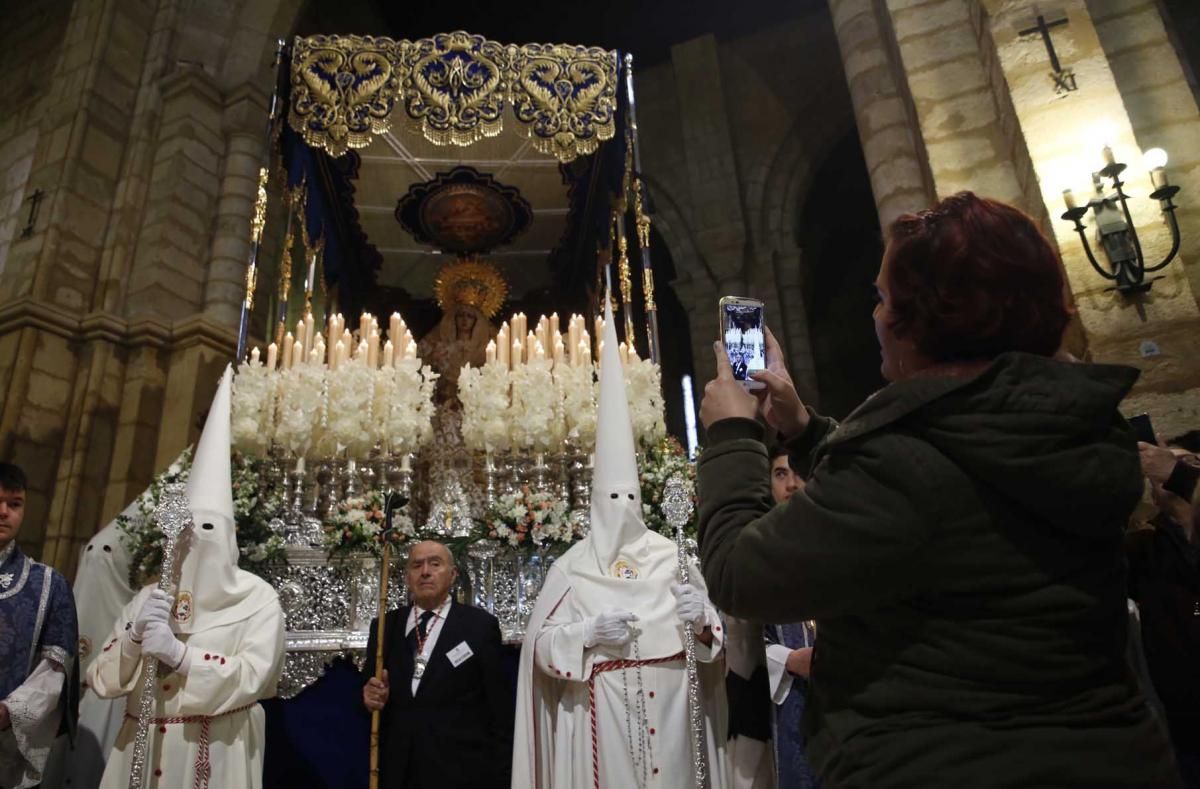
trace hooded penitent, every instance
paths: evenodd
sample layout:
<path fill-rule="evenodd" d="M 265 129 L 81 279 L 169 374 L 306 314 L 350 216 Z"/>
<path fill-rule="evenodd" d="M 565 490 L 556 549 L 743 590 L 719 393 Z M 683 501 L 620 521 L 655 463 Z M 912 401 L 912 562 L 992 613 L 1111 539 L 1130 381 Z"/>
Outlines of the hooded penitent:
<path fill-rule="evenodd" d="M 633 545 L 648 532 L 641 515 L 640 487 L 632 425 L 611 305 L 606 303 L 605 326 L 601 356 L 594 470 L 592 484 L 590 510 L 591 525 L 590 546 L 600 572 L 619 577 L 629 577 L 630 567 L 620 562 L 623 548 Z"/>
<path fill-rule="evenodd" d="M 273 603 L 276 597 L 270 585 L 250 573 L 239 569 L 231 478 L 230 408 L 232 369 L 227 367 L 212 403 L 204 429 L 196 448 L 186 488 L 193 524 L 182 546 L 173 628 L 177 633 L 194 633 L 244 620 Z"/>

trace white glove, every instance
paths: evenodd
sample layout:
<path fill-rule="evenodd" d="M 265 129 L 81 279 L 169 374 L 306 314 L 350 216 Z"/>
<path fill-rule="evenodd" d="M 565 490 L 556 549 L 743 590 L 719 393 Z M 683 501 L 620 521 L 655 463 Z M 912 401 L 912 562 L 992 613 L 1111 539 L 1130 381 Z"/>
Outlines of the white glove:
<path fill-rule="evenodd" d="M 155 622 L 148 625 L 143 641 L 143 653 L 158 659 L 173 670 L 179 670 L 186 674 L 186 667 L 182 665 L 186 654 L 186 646 L 179 640 L 165 623 Z"/>
<path fill-rule="evenodd" d="M 132 626 L 131 635 L 135 640 L 142 641 L 150 623 L 160 623 L 164 625 L 168 624 L 173 602 L 169 594 L 161 589 L 154 589 L 151 594 L 145 601 Z"/>
<path fill-rule="evenodd" d="M 698 588 L 690 584 L 673 584 L 670 591 L 676 598 L 676 612 L 680 622 L 692 626 L 695 633 L 701 633 L 706 625 L 706 597 Z"/>
<path fill-rule="evenodd" d="M 584 621 L 584 639 L 585 647 L 593 647 L 597 645 L 616 646 L 622 646 L 628 643 L 633 637 L 633 630 L 629 623 L 638 621 L 638 617 L 631 612 L 613 608 L 608 608 L 598 615 Z"/>

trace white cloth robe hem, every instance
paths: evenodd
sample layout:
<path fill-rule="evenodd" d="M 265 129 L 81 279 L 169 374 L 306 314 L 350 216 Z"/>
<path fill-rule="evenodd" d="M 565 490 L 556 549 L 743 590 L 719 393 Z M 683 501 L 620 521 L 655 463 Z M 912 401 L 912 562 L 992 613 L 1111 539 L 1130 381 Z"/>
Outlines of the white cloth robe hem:
<path fill-rule="evenodd" d="M 257 702 L 273 696 L 282 662 L 284 646 L 284 618 L 279 604 L 265 607 L 244 620 L 180 637 L 187 646 L 190 669 L 186 676 L 160 668 L 157 685 L 155 717 L 209 716 L 210 787 L 261 787 L 265 738 L 265 714 Z M 146 586 L 124 610 L 106 644 L 89 668 L 89 684 L 101 698 L 126 697 L 126 717 L 101 781 L 102 789 L 127 788 L 133 739 L 136 733 L 142 657 L 139 647 L 125 636 L 124 623 L 133 619 L 151 588 Z M 157 728 L 152 731 L 148 770 L 162 769 L 155 782 L 161 787 L 192 786 L 202 723 L 166 724 L 166 733 Z"/>
<path fill-rule="evenodd" d="M 792 649 L 782 644 L 767 644 L 766 649 L 766 655 L 771 698 L 774 705 L 781 705 L 786 699 L 792 686 L 793 676 L 787 669 L 786 663 Z"/>
<path fill-rule="evenodd" d="M 631 655 L 606 654 L 602 648 L 584 648 L 583 622 L 554 616 L 572 591 L 567 576 L 552 566 L 528 623 L 521 659 L 515 727 L 512 789 L 568 789 L 593 787 L 593 766 L 590 747 L 591 724 L 588 703 L 588 681 L 595 664 Z M 686 669 L 683 659 L 670 664 L 641 668 L 646 692 L 655 691 L 654 708 L 647 707 L 654 727 L 654 709 L 671 708 L 667 725 L 657 726 L 652 745 L 657 775 L 648 772 L 648 786 L 692 788 L 694 771 L 688 726 Z M 704 712 L 710 789 L 726 789 L 730 785 L 724 738 L 727 726 L 721 657 L 724 644 L 720 616 L 710 604 L 706 605 L 705 624 L 712 628 L 713 642 L 710 647 L 697 642 L 697 656 Z M 637 787 L 641 775 L 625 774 L 631 767 L 623 708 L 619 730 L 604 736 L 606 711 L 625 706 L 623 700 L 608 697 L 613 692 L 620 694 L 621 672 L 607 672 L 595 678 L 598 739 L 621 756 L 606 765 L 601 745 L 601 787 Z M 540 747 L 542 740 L 555 746 Z M 537 645 L 545 640 L 544 650 Z"/>
<path fill-rule="evenodd" d="M 0 733 L 0 784 L 17 789 L 34 786 L 40 783 L 61 719 L 59 704 L 66 679 L 65 667 L 47 658 L 42 658 L 29 676 L 2 701 L 9 711 L 10 728 Z"/>

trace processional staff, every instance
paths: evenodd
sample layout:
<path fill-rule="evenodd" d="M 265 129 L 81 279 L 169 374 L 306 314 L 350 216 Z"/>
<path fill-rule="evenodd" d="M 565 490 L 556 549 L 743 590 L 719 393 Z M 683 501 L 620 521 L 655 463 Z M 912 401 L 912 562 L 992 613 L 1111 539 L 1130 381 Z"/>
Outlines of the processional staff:
<path fill-rule="evenodd" d="M 154 512 L 155 521 L 164 537 L 163 553 L 158 588 L 174 597 L 177 583 L 177 553 L 181 537 L 193 525 L 184 483 L 170 483 L 165 486 L 159 503 Z M 155 687 L 158 673 L 159 661 L 147 655 L 143 654 L 138 722 L 132 754 L 128 789 L 141 789 L 145 784 L 149 738 L 155 703 Z"/>
<path fill-rule="evenodd" d="M 706 757 L 707 753 L 703 712 L 701 703 L 694 631 L 690 626 L 684 626 L 685 657 L 688 683 L 688 708 L 694 768 L 694 780 L 696 789 L 705 789 L 708 785 Z M 691 520 L 695 505 L 684 481 L 679 475 L 673 475 L 667 480 L 664 488 L 662 509 L 669 524 L 674 527 L 677 547 L 678 575 L 679 584 L 690 584 L 689 560 L 684 545 L 684 528 Z"/>
<path fill-rule="evenodd" d="M 407 497 L 395 491 L 390 491 L 385 495 L 384 508 L 384 528 L 380 535 L 382 543 L 377 613 L 375 668 L 375 678 L 381 681 L 384 667 L 385 618 L 388 610 L 387 606 L 389 590 L 391 557 L 390 552 L 391 539 L 394 529 L 392 522 L 395 511 L 407 504 Z M 371 718 L 369 789 L 379 789 L 379 737 L 381 718 L 381 710 L 373 710 Z"/>

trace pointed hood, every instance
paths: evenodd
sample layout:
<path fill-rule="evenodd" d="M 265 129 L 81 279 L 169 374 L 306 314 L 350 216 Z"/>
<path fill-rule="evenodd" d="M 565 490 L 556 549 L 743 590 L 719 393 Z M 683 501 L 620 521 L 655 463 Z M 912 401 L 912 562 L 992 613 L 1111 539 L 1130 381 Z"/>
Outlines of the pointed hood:
<path fill-rule="evenodd" d="M 195 451 L 185 490 L 194 522 L 182 554 L 174 619 L 175 631 L 183 633 L 192 633 L 244 620 L 263 608 L 275 595 L 270 586 L 260 579 L 238 568 L 238 551 L 232 492 L 230 427 L 232 368 L 227 366 L 211 405 L 204 429 Z"/>
<path fill-rule="evenodd" d="M 600 572 L 612 572 L 622 551 L 648 532 L 642 517 L 642 508 L 633 430 L 610 298 L 605 294 L 605 327 L 601 354 L 594 468 L 591 495 L 591 517 L 590 540 Z"/>

